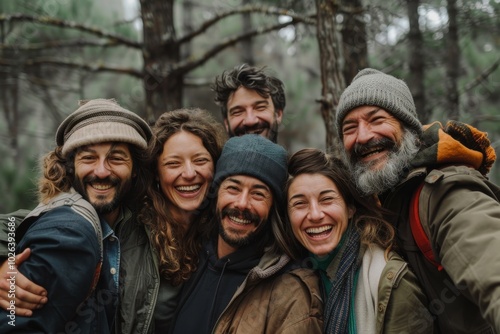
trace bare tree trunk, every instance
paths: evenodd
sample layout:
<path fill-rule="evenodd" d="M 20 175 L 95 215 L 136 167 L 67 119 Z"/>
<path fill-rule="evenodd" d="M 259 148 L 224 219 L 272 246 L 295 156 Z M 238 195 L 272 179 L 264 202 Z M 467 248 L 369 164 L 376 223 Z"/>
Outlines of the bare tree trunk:
<path fill-rule="evenodd" d="M 141 12 L 143 23 L 143 31 L 144 47 L 143 51 L 144 67 L 144 81 L 146 108 L 146 117 L 149 122 L 153 121 L 164 112 L 176 109 L 182 107 L 183 79 L 183 74 L 170 70 L 171 66 L 179 61 L 180 57 L 180 52 L 178 43 L 176 43 L 176 35 L 174 25 L 173 12 L 174 0 L 141 0 Z"/>
<path fill-rule="evenodd" d="M 253 48 L 253 43 L 254 43 L 252 38 L 247 38 L 242 41 L 242 61 L 250 65 L 254 65 L 255 64 Z M 243 33 L 251 32 L 252 28 L 252 24 L 251 15 L 247 13 L 242 14 Z M 251 4 L 252 0 L 243 0 L 242 4 L 243 6 Z"/>
<path fill-rule="evenodd" d="M 409 61 L 410 75 L 408 82 L 411 91 L 414 98 L 416 108 L 420 121 L 424 124 L 429 123 L 430 119 L 430 110 L 426 110 L 424 79 L 425 70 L 423 50 L 423 38 L 419 24 L 419 16 L 418 9 L 420 4 L 420 0 L 407 0 L 407 7 L 410 27 L 409 30 Z"/>
<path fill-rule="evenodd" d="M 339 35 L 337 28 L 336 16 L 338 9 L 338 5 L 337 0 L 316 0 L 317 18 L 317 36 L 320 54 L 320 64 L 322 87 L 321 112 L 326 128 L 326 150 L 330 152 L 335 152 L 340 149 L 339 142 L 335 125 L 335 109 L 338 104 L 339 98 L 341 93 L 345 87 L 345 83 L 344 78 L 340 64 L 342 54 L 339 41 Z"/>
<path fill-rule="evenodd" d="M 364 9 L 360 0 L 341 0 L 344 20 L 341 33 L 342 33 L 342 41 L 343 53 L 345 61 L 345 65 L 343 71 L 344 79 L 347 84 L 351 82 L 352 80 L 361 69 L 368 67 L 368 56 L 366 34 L 366 27 L 364 19 Z"/>
<path fill-rule="evenodd" d="M 447 8 L 449 20 L 448 27 L 447 49 L 446 72 L 447 101 L 448 117 L 450 119 L 459 120 L 459 94 L 457 85 L 460 73 L 460 53 L 457 18 L 458 14 L 457 4 L 457 0 L 447 0 Z"/>

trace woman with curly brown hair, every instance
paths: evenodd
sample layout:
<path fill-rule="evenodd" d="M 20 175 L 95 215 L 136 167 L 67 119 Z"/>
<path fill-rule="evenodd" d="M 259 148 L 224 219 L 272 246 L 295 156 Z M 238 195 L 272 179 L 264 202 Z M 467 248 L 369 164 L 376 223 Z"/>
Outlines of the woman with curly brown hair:
<path fill-rule="evenodd" d="M 213 178 L 215 166 L 226 140 L 226 131 L 206 110 L 196 109 L 181 109 L 165 113 L 159 117 L 152 129 L 153 137 L 149 145 L 150 171 L 155 175 L 147 193 L 147 199 L 139 214 L 139 221 L 145 224 L 150 234 L 150 240 L 157 258 L 160 272 L 160 283 L 154 315 L 156 333 L 167 331 L 175 306 L 175 300 L 181 285 L 196 268 L 198 254 L 201 247 L 204 213 L 207 205 L 210 186 Z"/>
<path fill-rule="evenodd" d="M 382 213 L 374 197 L 363 198 L 359 195 L 349 174 L 341 161 L 317 149 L 302 149 L 290 158 L 288 167 L 289 177 L 286 189 L 287 193 L 287 232 L 292 243 L 290 248 L 295 258 L 307 259 L 307 263 L 318 271 L 323 288 L 323 295 L 325 303 L 324 320 L 324 333 L 387 333 L 391 332 L 432 333 L 432 321 L 424 321 L 425 317 L 431 317 L 426 308 L 427 301 L 420 288 L 415 276 L 408 267 L 406 262 L 391 249 L 395 233 L 393 227 L 382 218 Z"/>

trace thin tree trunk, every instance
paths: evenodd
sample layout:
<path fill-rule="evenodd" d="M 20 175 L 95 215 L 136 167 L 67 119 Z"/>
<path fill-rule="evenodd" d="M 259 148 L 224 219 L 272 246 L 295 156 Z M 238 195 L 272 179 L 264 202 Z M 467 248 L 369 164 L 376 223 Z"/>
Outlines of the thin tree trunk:
<path fill-rule="evenodd" d="M 459 104 L 458 81 L 460 73 L 460 53 L 457 16 L 458 17 L 457 0 L 448 0 L 447 5 L 448 16 L 449 18 L 447 44 L 446 79 L 447 97 L 448 106 L 447 108 L 448 118 L 450 119 L 459 120 Z"/>
<path fill-rule="evenodd" d="M 420 0 L 407 0 L 407 7 L 410 27 L 409 30 L 409 60 L 410 76 L 408 80 L 408 84 L 413 95 L 418 116 L 421 122 L 425 124 L 430 121 L 430 110 L 426 110 L 424 80 L 425 70 L 423 48 L 423 38 L 419 23 L 419 16 L 418 9 L 420 4 Z"/>
<path fill-rule="evenodd" d="M 364 9 L 360 0 L 341 0 L 342 6 L 342 11 L 345 12 L 344 16 L 344 22 L 342 28 L 342 44 L 345 63 L 343 73 L 345 82 L 349 84 L 359 71 L 364 68 L 368 67 L 368 56 L 366 34 L 366 25 L 364 19 Z"/>
<path fill-rule="evenodd" d="M 143 52 L 144 66 L 144 82 L 146 109 L 146 117 L 149 122 L 153 122 L 162 113 L 182 107 L 183 79 L 183 74 L 168 70 L 172 64 L 176 64 L 180 59 L 180 52 L 176 37 L 173 16 L 174 0 L 141 0 L 141 12 L 143 23 L 143 30 L 144 48 Z"/>
<path fill-rule="evenodd" d="M 338 5 L 337 0 L 316 0 L 317 18 L 317 36 L 320 54 L 320 64 L 322 87 L 321 112 L 326 128 L 326 150 L 330 152 L 335 152 L 340 148 L 335 125 L 335 109 L 338 104 L 339 98 L 341 93 L 345 87 L 345 83 L 344 78 L 340 64 L 342 54 L 339 41 L 339 33 L 337 28 L 336 15 L 338 11 Z"/>
<path fill-rule="evenodd" d="M 255 64 L 253 48 L 253 39 L 249 38 L 242 41 L 242 61 L 250 65 L 254 65 Z M 252 24 L 251 15 L 248 13 L 243 13 L 242 16 L 243 33 L 246 33 L 252 30 Z M 243 0 L 242 4 L 243 6 L 251 4 L 252 0 Z"/>

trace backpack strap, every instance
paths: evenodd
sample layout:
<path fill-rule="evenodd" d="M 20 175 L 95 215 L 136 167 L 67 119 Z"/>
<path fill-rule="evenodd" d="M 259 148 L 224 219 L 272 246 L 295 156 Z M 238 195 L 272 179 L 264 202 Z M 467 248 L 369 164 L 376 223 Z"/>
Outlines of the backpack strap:
<path fill-rule="evenodd" d="M 419 197 L 425 182 L 422 182 L 418 187 L 414 193 L 411 199 L 410 206 L 410 225 L 413 237 L 418 247 L 428 261 L 430 262 L 440 271 L 444 268 L 440 263 L 436 261 L 429 239 L 421 223 L 419 215 Z"/>
<path fill-rule="evenodd" d="M 41 203 L 33 210 L 27 214 L 16 230 L 16 239 L 19 241 L 27 231 L 32 224 L 45 213 L 55 208 L 62 206 L 69 206 L 74 211 L 86 219 L 92 226 L 96 234 L 98 240 L 100 255 L 100 259 L 96 267 L 92 284 L 88 294 L 87 298 L 92 294 L 96 287 L 99 280 L 101 270 L 103 261 L 103 254 L 102 231 L 99 217 L 93 206 L 78 193 L 71 188 L 70 192 L 61 193 L 45 204 Z"/>

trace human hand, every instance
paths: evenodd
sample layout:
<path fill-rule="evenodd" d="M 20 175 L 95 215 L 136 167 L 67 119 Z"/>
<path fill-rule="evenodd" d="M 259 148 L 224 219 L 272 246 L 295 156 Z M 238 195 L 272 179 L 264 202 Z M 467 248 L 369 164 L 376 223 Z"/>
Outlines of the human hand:
<path fill-rule="evenodd" d="M 47 291 L 42 287 L 32 282 L 17 270 L 17 266 L 29 258 L 31 252 L 29 248 L 27 248 L 21 253 L 16 255 L 14 263 L 5 260 L 0 267 L 0 308 L 9 311 L 12 309 L 12 305 L 14 305 L 16 315 L 23 316 L 30 316 L 33 314 L 33 310 L 41 308 L 48 301 L 47 296 Z"/>

